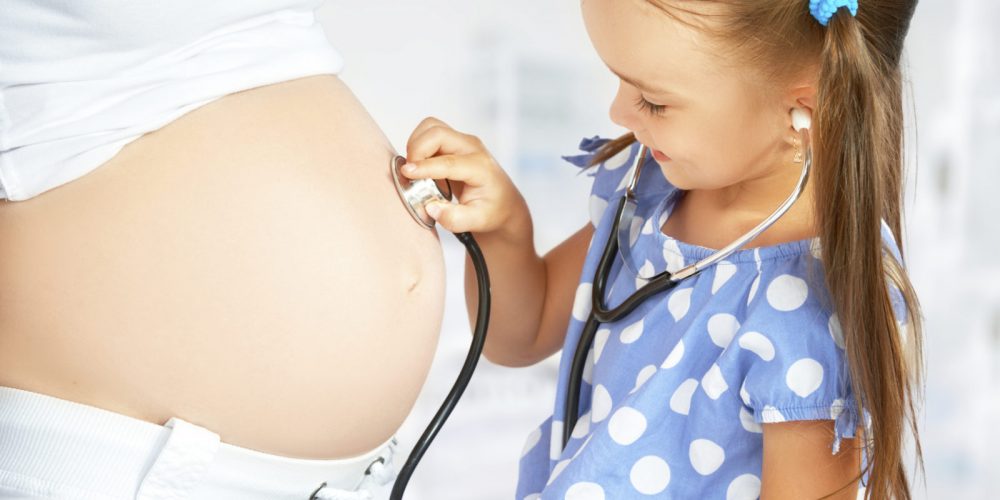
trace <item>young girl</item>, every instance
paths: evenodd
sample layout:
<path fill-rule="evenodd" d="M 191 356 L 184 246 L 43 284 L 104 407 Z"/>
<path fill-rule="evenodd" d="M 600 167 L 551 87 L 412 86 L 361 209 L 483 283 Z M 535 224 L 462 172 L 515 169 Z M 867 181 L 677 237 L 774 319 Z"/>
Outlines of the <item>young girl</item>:
<path fill-rule="evenodd" d="M 435 118 L 421 122 L 408 143 L 409 177 L 452 178 L 459 203 L 428 207 L 440 224 L 452 232 L 473 231 L 484 251 L 492 277 L 493 311 L 485 356 L 507 366 L 529 366 L 563 348 L 554 414 L 529 436 L 521 458 L 518 499 L 725 498 L 910 498 L 903 458 L 904 425 L 912 428 L 919 462 L 913 395 L 919 384 L 921 322 L 918 301 L 904 270 L 901 250 L 902 133 L 900 55 L 916 0 L 848 1 L 765 0 L 717 1 L 644 0 L 584 0 L 581 4 L 587 29 L 599 56 L 621 82 L 610 116 L 631 133 L 616 140 L 587 139 L 580 145 L 586 154 L 566 158 L 592 175 L 591 222 L 540 259 L 533 246 L 531 218 L 522 197 L 477 138 L 457 132 Z M 615 257 L 603 302 L 614 308 L 657 272 L 676 272 L 728 245 L 766 218 L 792 193 L 811 150 L 814 168 L 800 198 L 776 223 L 742 248 L 647 301 L 621 319 L 600 325 L 585 364 L 577 421 L 571 428 L 564 422 L 570 364 L 591 310 L 594 276 L 641 143 L 651 151 L 635 188 L 638 203 L 634 217 L 621 223 L 628 231 L 626 258 L 642 264 L 637 274 Z M 812 115 L 808 141 L 799 141 L 792 115 Z M 468 307 L 476 311 L 475 281 L 467 263 Z"/>

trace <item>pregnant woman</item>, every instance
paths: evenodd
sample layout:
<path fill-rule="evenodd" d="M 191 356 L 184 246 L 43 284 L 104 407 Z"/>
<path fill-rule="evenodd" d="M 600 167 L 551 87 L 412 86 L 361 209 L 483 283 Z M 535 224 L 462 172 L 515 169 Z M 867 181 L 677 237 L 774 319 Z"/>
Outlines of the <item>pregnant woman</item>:
<path fill-rule="evenodd" d="M 368 498 L 373 484 L 390 481 L 394 434 L 410 410 L 425 379 L 436 346 L 444 300 L 443 260 L 436 234 L 416 224 L 400 203 L 387 167 L 395 150 L 337 74 L 343 64 L 313 17 L 322 0 L 242 0 L 203 2 L 8 0 L 0 13 L 0 298 L 0 498 L 95 499 L 254 499 Z"/>

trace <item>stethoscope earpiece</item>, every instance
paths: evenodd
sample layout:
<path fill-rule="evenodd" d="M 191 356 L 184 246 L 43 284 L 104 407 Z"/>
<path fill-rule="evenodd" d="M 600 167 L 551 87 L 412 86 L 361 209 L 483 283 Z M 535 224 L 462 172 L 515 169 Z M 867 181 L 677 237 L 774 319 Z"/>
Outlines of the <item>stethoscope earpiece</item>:
<path fill-rule="evenodd" d="M 809 110 L 805 108 L 793 108 L 791 113 L 793 129 L 797 132 L 801 132 L 802 130 L 811 128 L 811 114 Z"/>

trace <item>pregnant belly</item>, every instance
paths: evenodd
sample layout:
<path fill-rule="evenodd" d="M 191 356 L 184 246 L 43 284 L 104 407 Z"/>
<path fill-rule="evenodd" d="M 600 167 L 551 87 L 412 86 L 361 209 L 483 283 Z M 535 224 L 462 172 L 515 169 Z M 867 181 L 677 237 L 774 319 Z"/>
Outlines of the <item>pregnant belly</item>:
<path fill-rule="evenodd" d="M 0 204 L 0 383 L 100 407 L 160 424 L 173 415 L 217 431 L 225 442 L 270 453 L 303 458 L 339 458 L 357 455 L 389 439 L 407 415 L 427 375 L 441 323 L 444 297 L 443 259 L 437 235 L 413 222 L 394 190 L 387 165 L 394 151 L 367 113 L 337 77 L 322 74 L 235 93 L 194 110 L 161 129 L 130 143 L 114 158 L 86 176 L 26 201 Z"/>

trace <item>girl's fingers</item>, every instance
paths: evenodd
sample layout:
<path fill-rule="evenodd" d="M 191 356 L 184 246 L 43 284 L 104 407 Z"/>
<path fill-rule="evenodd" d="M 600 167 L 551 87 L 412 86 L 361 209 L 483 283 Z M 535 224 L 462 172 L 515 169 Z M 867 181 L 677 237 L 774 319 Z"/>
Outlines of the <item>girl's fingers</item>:
<path fill-rule="evenodd" d="M 450 129 L 452 128 L 448 124 L 437 118 L 433 117 L 427 117 L 420 122 L 411 133 L 409 141 L 412 141 L 414 137 L 419 135 L 428 129 L 433 127 L 438 126 Z"/>
<path fill-rule="evenodd" d="M 434 202 L 426 204 L 425 209 L 439 224 L 450 232 L 455 233 L 481 231 L 484 217 L 480 210 L 466 205 L 452 203 Z"/>
<path fill-rule="evenodd" d="M 454 181 L 460 181 L 471 186 L 483 186 L 486 182 L 490 172 L 488 163 L 489 159 L 480 153 L 475 153 L 457 156 L 451 155 L 434 157 L 419 161 L 409 161 L 403 168 L 403 174 L 407 177 L 413 179 L 423 178 L 440 179 L 448 179 Z"/>
<path fill-rule="evenodd" d="M 407 158 L 411 161 L 420 161 L 438 155 L 456 155 L 470 154 L 483 149 L 481 142 L 474 136 L 458 132 L 445 125 L 438 125 L 434 124 L 414 132 L 407 144 Z"/>

